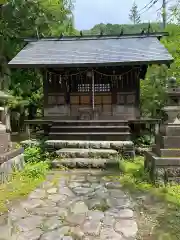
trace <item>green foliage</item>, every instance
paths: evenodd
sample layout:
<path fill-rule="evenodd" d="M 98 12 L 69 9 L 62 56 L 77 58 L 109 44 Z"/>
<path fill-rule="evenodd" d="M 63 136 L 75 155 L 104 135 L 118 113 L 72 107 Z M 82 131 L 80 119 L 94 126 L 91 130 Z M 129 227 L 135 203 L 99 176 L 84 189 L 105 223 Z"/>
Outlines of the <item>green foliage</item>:
<path fill-rule="evenodd" d="M 168 75 L 167 67 L 165 66 L 151 66 L 153 67 L 149 68 L 147 74 L 146 79 L 141 81 L 141 107 L 142 115 L 147 116 L 154 118 L 161 118 L 163 115 L 162 108 L 164 107 L 167 97 L 166 93 L 165 92 L 165 88 Z"/>
<path fill-rule="evenodd" d="M 147 185 L 148 183 L 148 177 L 147 173 L 144 172 L 144 163 L 142 158 L 140 157 L 138 158 L 136 158 L 133 162 L 132 160 L 126 161 L 128 160 L 120 161 L 119 164 L 120 170 L 125 174 L 127 174 L 127 176 L 133 177 L 136 183 L 141 183 L 143 181 L 147 181 Z"/>
<path fill-rule="evenodd" d="M 50 167 L 48 162 L 46 162 L 42 161 L 44 162 L 39 162 L 35 164 L 27 164 L 22 172 L 20 173 L 22 177 L 24 177 L 33 178 L 33 179 L 45 177 L 49 168 Z"/>
<path fill-rule="evenodd" d="M 93 29 L 83 31 L 85 35 L 86 34 L 100 34 L 101 31 L 103 31 L 104 35 L 108 34 L 108 35 L 112 34 L 116 35 L 120 33 L 123 28 L 124 33 L 140 33 L 142 30 L 143 29 L 147 30 L 149 25 L 149 23 L 130 24 L 109 24 L 111 23 L 105 24 L 101 23 L 96 25 L 92 28 Z M 151 23 L 151 31 L 161 31 L 161 24 L 159 23 Z"/>
<path fill-rule="evenodd" d="M 137 138 L 133 141 L 136 146 L 144 147 L 151 146 L 154 142 L 154 136 L 149 135 L 147 134 L 148 135 L 144 135 L 142 136 Z"/>
<path fill-rule="evenodd" d="M 38 185 L 44 181 L 47 174 L 48 173 L 49 165 L 47 162 L 40 162 L 38 163 L 33 164 L 31 163 L 27 163 L 22 171 L 18 172 L 19 171 L 15 171 L 10 182 L 0 185 L 0 193 L 1 191 L 0 198 L 0 213 L 8 211 L 8 206 L 7 204 L 15 200 L 28 195 L 31 191 L 35 189 Z"/>
<path fill-rule="evenodd" d="M 177 78 L 177 81 L 180 85 L 180 59 L 179 55 L 180 49 L 180 26 L 175 24 L 169 23 L 167 27 L 166 31 L 169 32 L 169 36 L 162 38 L 162 42 L 174 58 L 174 62 L 169 69 L 165 66 L 153 66 L 149 67 L 147 72 L 146 79 L 141 81 L 141 110 L 142 116 L 156 118 L 163 118 L 165 117 L 164 113 L 162 109 L 166 103 L 167 97 L 165 93 L 165 89 L 166 83 L 168 77 L 173 76 Z M 100 34 L 101 30 L 105 34 L 119 34 L 123 28 L 124 33 L 140 33 L 143 29 L 148 30 L 148 23 L 143 23 L 131 25 L 126 24 L 122 25 L 116 24 L 101 24 L 103 23 L 95 25 L 90 31 L 84 31 L 84 33 L 89 34 Z M 150 31 L 162 31 L 161 24 L 159 23 L 151 23 L 151 27 Z M 172 12 L 176 19 L 180 19 L 180 10 L 176 11 L 176 15 Z"/>
<path fill-rule="evenodd" d="M 74 34 L 74 21 L 72 13 L 73 7 L 71 0 L 55 0 L 51 1 L 47 0 L 34 0 L 30 1 L 22 0 L 8 0 L 8 4 L 1 9 L 0 30 L 0 59 L 1 87 L 10 90 L 10 92 L 14 97 L 9 103 L 10 109 L 16 109 L 20 107 L 27 107 L 31 105 L 41 109 L 42 107 L 42 96 L 43 92 L 42 87 L 42 76 L 40 72 L 29 70 L 18 70 L 12 71 L 10 80 L 10 72 L 7 66 L 8 61 L 14 57 L 24 46 L 23 38 L 30 37 L 56 36 L 60 36 L 61 33 L 66 34 Z"/>
<path fill-rule="evenodd" d="M 53 157 L 54 159 L 54 153 L 50 153 L 45 150 L 44 146 L 42 142 L 39 146 L 35 146 L 25 147 L 24 154 L 24 158 L 26 163 L 36 163 L 45 161 L 47 162 L 51 160 Z"/>
<path fill-rule="evenodd" d="M 40 147 L 30 147 L 26 148 L 24 152 L 24 156 L 25 162 L 34 163 L 35 163 L 39 162 L 43 160 L 42 157 L 42 152 Z"/>
<path fill-rule="evenodd" d="M 7 211 L 7 207 L 6 203 L 15 199 L 19 198 L 28 194 L 40 184 L 45 178 L 50 168 L 49 160 L 48 155 L 44 152 L 42 148 L 38 147 L 29 147 L 25 149 L 24 156 L 26 164 L 23 170 L 19 171 L 15 169 L 14 173 L 12 174 L 12 178 L 10 182 L 6 183 L 7 184 L 0 185 L 0 192 L 1 190 L 0 199 L 0 212 Z"/>
<path fill-rule="evenodd" d="M 143 221 L 146 220 L 146 224 L 150 225 L 151 222 L 155 214 L 156 219 L 153 220 L 153 227 L 151 230 L 150 235 L 146 228 L 142 225 L 139 230 L 145 232 L 145 236 L 148 236 L 148 239 L 165 239 L 180 240 L 180 232 L 178 227 L 180 223 L 179 213 L 180 207 L 180 185 L 175 183 L 167 185 L 153 185 L 149 183 L 148 174 L 144 170 L 144 161 L 143 157 L 134 159 L 134 161 L 124 161 L 120 162 L 120 168 L 123 173 L 120 179 L 121 184 L 128 189 L 135 198 L 134 201 L 137 201 L 137 195 L 141 200 L 142 198 L 141 205 L 138 201 L 139 207 L 137 210 L 141 216 L 138 217 L 138 222 L 143 213 L 144 216 Z M 140 239 L 146 239 L 145 238 L 138 238 Z"/>
<path fill-rule="evenodd" d="M 147 189 L 150 193 L 155 195 L 161 198 L 167 202 L 175 204 L 179 206 L 180 206 L 180 194 L 179 196 L 180 190 L 180 185 L 175 183 L 173 183 L 166 185 L 162 184 L 158 185 L 154 185 L 150 183 L 149 179 L 149 175 L 144 169 L 144 158 L 142 157 L 138 157 L 133 161 L 120 161 L 119 164 L 120 169 L 123 173 L 122 177 L 121 178 L 121 183 L 129 188 L 129 190 L 136 191 L 138 190 L 143 191 L 147 191 Z"/>
<path fill-rule="evenodd" d="M 134 24 L 139 24 L 141 22 L 140 15 L 138 9 L 138 7 L 135 1 L 134 0 L 132 7 L 130 11 L 129 17 L 130 19 L 133 23 Z"/>

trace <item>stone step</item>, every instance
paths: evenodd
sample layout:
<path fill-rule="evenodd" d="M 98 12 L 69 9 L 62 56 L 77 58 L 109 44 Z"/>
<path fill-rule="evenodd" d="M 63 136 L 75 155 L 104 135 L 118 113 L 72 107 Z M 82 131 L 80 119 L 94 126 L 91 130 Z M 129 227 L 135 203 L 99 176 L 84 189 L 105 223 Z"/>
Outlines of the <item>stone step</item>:
<path fill-rule="evenodd" d="M 56 159 L 52 161 L 52 167 L 55 168 L 59 168 L 63 166 L 70 168 L 102 168 L 102 169 L 111 167 L 115 166 L 114 167 L 118 165 L 118 159 L 116 158 L 111 159 L 101 158 L 66 158 L 62 159 Z"/>
<path fill-rule="evenodd" d="M 55 151 L 64 148 L 80 148 L 89 149 L 87 148 L 94 149 L 112 149 L 116 150 L 120 153 L 121 153 L 125 156 L 130 156 L 128 157 L 134 158 L 135 154 L 134 145 L 132 141 L 80 141 L 74 140 L 76 141 L 70 140 L 69 141 L 63 140 L 48 140 L 46 141 L 45 142 L 45 146 L 48 151 Z M 26 141 L 21 144 L 24 144 L 26 146 L 32 146 L 32 142 Z"/>
<path fill-rule="evenodd" d="M 87 126 L 92 125 L 99 126 L 97 125 L 102 126 L 100 125 L 104 126 L 113 125 L 121 126 L 128 125 L 128 121 L 124 120 L 54 120 L 52 121 L 53 125 L 63 126 L 66 125 L 70 125 L 68 126 L 74 125 L 79 126 L 77 125 Z"/>
<path fill-rule="evenodd" d="M 83 148 L 102 149 L 113 149 L 118 150 L 125 149 L 130 150 L 134 149 L 134 143 L 131 141 L 82 141 L 74 140 L 76 141 L 70 140 L 69 141 L 63 140 L 48 140 L 44 143 L 46 147 L 48 147 L 52 148 L 56 150 L 63 148 Z M 40 143 L 38 141 L 34 140 L 24 140 L 26 141 L 22 141 L 21 144 L 26 147 L 37 146 L 39 146 Z"/>
<path fill-rule="evenodd" d="M 149 161 L 153 161 L 154 166 L 159 167 L 180 167 L 180 157 L 160 157 L 155 154 L 156 153 L 151 152 L 147 152 L 146 151 L 145 156 L 147 162 Z"/>
<path fill-rule="evenodd" d="M 58 132 L 50 132 L 49 135 L 49 139 L 56 140 L 61 140 L 59 139 L 68 140 L 107 140 L 111 141 L 115 140 L 119 141 L 121 140 L 123 141 L 130 140 L 130 138 L 131 134 L 128 132 L 72 132 L 66 132 L 62 133 Z"/>
<path fill-rule="evenodd" d="M 180 157 L 180 149 L 160 149 L 158 150 L 160 151 L 156 150 L 157 155 L 163 157 Z"/>
<path fill-rule="evenodd" d="M 69 132 L 70 129 L 72 133 L 73 132 L 88 132 L 86 131 L 95 132 L 125 132 L 129 132 L 130 130 L 131 129 L 127 126 L 96 126 L 92 125 L 88 126 L 63 126 L 53 125 L 50 130 L 50 132 Z"/>
<path fill-rule="evenodd" d="M 56 153 L 59 157 L 64 158 L 110 158 L 114 157 L 113 158 L 118 156 L 118 152 L 116 150 L 110 149 L 89 149 L 71 148 L 62 148 L 64 149 L 57 150 Z"/>
<path fill-rule="evenodd" d="M 163 148 L 170 149 L 168 148 L 172 149 L 175 149 L 180 148 L 180 136 L 163 136 Z"/>

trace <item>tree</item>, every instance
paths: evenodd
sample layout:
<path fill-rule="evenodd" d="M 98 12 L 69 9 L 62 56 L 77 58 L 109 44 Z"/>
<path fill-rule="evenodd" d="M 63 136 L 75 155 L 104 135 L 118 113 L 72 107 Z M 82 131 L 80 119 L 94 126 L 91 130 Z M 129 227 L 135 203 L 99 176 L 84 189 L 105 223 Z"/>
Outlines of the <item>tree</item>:
<path fill-rule="evenodd" d="M 141 22 L 140 15 L 139 13 L 137 4 L 134 2 L 130 11 L 129 17 L 130 19 L 133 23 L 134 24 L 139 24 Z"/>
<path fill-rule="evenodd" d="M 72 11 L 73 6 L 71 0 L 55 0 L 51 1 L 47 0 L 7 0 L 7 4 L 0 8 L 0 88 L 9 91 L 14 97 L 10 103 L 9 102 L 11 109 L 15 109 L 23 115 L 25 107 L 29 111 L 28 115 L 32 115 L 30 111 L 33 109 L 41 109 L 42 106 L 40 105 L 43 91 L 42 84 L 42 76 L 39 71 L 29 70 L 15 70 L 10 73 L 7 63 L 17 54 L 19 50 L 23 48 L 24 44 L 23 38 L 34 37 L 38 38 L 45 36 L 59 36 L 62 34 L 73 34 L 74 30 L 74 25 Z"/>

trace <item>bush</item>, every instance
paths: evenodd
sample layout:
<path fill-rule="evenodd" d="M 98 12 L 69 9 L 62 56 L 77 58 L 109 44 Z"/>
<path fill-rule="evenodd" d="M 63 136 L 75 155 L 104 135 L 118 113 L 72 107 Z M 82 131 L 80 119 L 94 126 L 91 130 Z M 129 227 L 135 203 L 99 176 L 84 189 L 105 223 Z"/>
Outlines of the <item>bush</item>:
<path fill-rule="evenodd" d="M 24 159 L 26 163 L 36 163 L 44 160 L 42 158 L 42 153 L 41 148 L 37 147 L 29 147 L 25 149 L 24 154 Z"/>
<path fill-rule="evenodd" d="M 49 168 L 50 167 L 48 162 L 46 162 L 42 161 L 44 162 L 39 162 L 35 164 L 34 163 L 30 163 L 26 164 L 24 170 L 19 174 L 23 177 L 34 178 L 32 179 L 36 178 L 40 178 L 45 176 L 46 175 Z"/>
<path fill-rule="evenodd" d="M 49 161 L 56 156 L 54 155 L 56 154 L 47 152 L 43 146 L 44 145 L 39 145 L 41 146 L 33 146 L 25 148 L 24 154 L 24 158 L 26 163 L 36 163 L 44 161 Z"/>
<path fill-rule="evenodd" d="M 137 146 L 144 147 L 151 146 L 154 142 L 154 136 L 146 135 L 142 135 L 144 136 L 138 137 L 138 138 L 134 140 L 135 145 Z"/>

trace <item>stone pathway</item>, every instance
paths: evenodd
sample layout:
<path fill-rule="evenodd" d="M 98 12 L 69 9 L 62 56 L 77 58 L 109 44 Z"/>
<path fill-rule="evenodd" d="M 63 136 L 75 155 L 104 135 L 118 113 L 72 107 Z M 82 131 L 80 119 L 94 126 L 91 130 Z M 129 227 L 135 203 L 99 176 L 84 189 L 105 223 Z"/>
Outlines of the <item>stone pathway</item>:
<path fill-rule="evenodd" d="M 43 185 L 30 194 L 28 198 L 12 209 L 9 213 L 9 226 L 11 226 L 11 240 L 57 240 L 105 240 L 109 239 L 114 240 L 135 240 L 137 233 L 137 226 L 133 211 L 133 205 L 130 199 L 123 191 L 119 182 L 115 180 L 106 179 L 103 172 L 95 170 L 91 171 L 76 170 L 65 174 L 62 173 L 58 173 L 58 177 L 54 178 L 51 175 Z"/>

